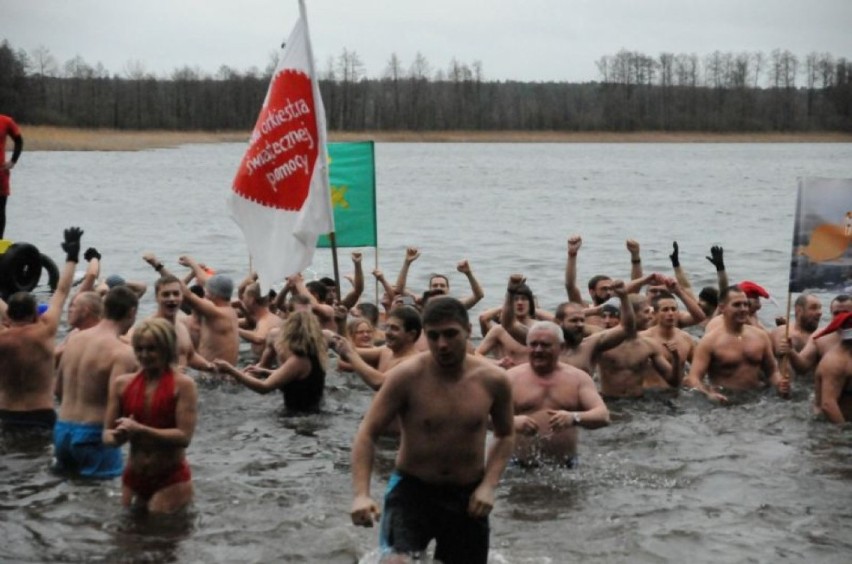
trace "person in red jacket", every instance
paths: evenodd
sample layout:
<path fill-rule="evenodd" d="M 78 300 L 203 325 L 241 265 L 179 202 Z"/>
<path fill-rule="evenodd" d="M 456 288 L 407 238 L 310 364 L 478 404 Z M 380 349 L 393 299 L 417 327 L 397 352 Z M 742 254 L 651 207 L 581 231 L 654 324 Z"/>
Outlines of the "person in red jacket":
<path fill-rule="evenodd" d="M 6 215 L 5 211 L 7 199 L 10 194 L 10 172 L 17 162 L 23 149 L 23 139 L 19 127 L 12 118 L 6 115 L 0 114 L 0 240 L 4 235 L 6 220 Z M 6 140 L 7 136 L 12 138 L 14 142 L 14 147 L 12 156 L 9 162 L 6 162 Z"/>

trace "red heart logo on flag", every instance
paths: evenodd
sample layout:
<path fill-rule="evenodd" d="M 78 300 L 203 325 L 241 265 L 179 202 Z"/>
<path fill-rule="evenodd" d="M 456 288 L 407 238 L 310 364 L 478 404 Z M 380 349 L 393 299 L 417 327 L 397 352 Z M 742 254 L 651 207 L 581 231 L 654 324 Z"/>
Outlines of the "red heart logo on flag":
<path fill-rule="evenodd" d="M 234 192 L 245 198 L 265 206 L 292 211 L 300 211 L 309 193 L 311 179 L 319 151 L 319 140 L 311 80 L 304 72 L 288 69 L 276 74 L 270 86 L 267 103 L 260 113 L 251 138 L 249 147 L 241 163 L 233 185 Z"/>

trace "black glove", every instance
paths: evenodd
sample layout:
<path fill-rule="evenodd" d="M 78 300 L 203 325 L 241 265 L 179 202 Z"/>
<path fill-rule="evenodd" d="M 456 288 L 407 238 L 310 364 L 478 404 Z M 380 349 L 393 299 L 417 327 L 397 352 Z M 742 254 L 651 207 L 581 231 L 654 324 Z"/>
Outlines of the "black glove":
<path fill-rule="evenodd" d="M 716 267 L 717 273 L 725 270 L 723 255 L 723 248 L 720 246 L 713 246 L 710 251 L 712 256 L 706 258 Z"/>
<path fill-rule="evenodd" d="M 100 261 L 102 257 L 100 253 L 93 247 L 91 247 L 86 250 L 84 254 L 84 258 L 87 262 L 93 259 L 97 259 Z"/>
<path fill-rule="evenodd" d="M 669 255 L 673 268 L 677 268 L 680 266 L 679 259 L 679 250 L 678 245 L 675 240 L 673 243 L 673 252 Z"/>
<path fill-rule="evenodd" d="M 61 248 L 66 252 L 66 262 L 79 262 L 80 241 L 84 231 L 78 227 L 71 227 L 64 230 L 64 241 Z"/>

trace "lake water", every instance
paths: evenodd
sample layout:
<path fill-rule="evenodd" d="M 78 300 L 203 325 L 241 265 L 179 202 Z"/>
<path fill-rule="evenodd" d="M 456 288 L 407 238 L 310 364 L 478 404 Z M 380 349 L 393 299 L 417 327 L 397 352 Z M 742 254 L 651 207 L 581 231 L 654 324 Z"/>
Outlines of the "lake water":
<path fill-rule="evenodd" d="M 422 290 L 431 271 L 448 273 L 455 294 L 468 291 L 454 264 L 467 257 L 487 294 L 473 314 L 500 303 L 509 273 L 524 272 L 542 307 L 550 309 L 565 298 L 563 280 L 567 236 L 580 232 L 584 240 L 579 261 L 579 285 L 598 272 L 626 278 L 630 267 L 625 238 L 640 240 L 645 270 L 670 271 L 671 241 L 679 241 L 682 263 L 697 287 L 716 282 L 714 269 L 704 258 L 711 245 L 722 244 L 731 280 L 751 279 L 767 287 L 776 299 L 761 311 L 767 321 L 785 308 L 797 176 L 852 177 L 852 144 L 377 144 L 379 267 L 395 278 L 406 246 L 419 246 L 423 256 L 413 265 L 408 284 Z M 506 471 L 492 519 L 492 562 L 847 562 L 852 555 L 850 498 L 852 442 L 849 430 L 811 419 L 807 389 L 799 388 L 790 402 L 761 396 L 729 407 L 715 407 L 687 393 L 668 405 L 653 401 L 612 405 L 612 426 L 582 433 L 579 470 Z M 287 417 L 278 394 L 262 397 L 235 385 L 201 384 L 199 425 L 188 453 L 197 492 L 191 513 L 182 517 L 147 519 L 125 513 L 119 505 L 119 481 L 95 484 L 58 478 L 49 472 L 50 445 L 7 436 L 0 439 L 0 560 L 18 562 L 90 561 L 207 562 L 350 562 L 375 559 L 376 532 L 349 524 L 350 487 L 349 458 L 352 435 L 372 395 L 354 376 L 334 373 L 328 377 L 324 412 L 308 417 Z M 224 201 L 244 147 L 225 143 L 129 153 L 26 152 L 14 172 L 7 237 L 32 243 L 61 263 L 62 228 L 78 224 L 85 229 L 83 246 L 96 246 L 103 255 L 103 272 L 154 283 L 154 276 L 140 254 L 152 250 L 177 271 L 176 257 L 185 253 L 239 278 L 249 263 L 240 232 L 224 211 Z M 393 442 L 381 448 L 372 492 L 379 497 L 393 463 Z M 313 270 L 323 276 L 331 273 L 330 251 L 318 250 Z M 154 311 L 153 297 L 145 296 L 141 314 Z M 352 270 L 346 251 L 342 252 L 341 273 Z M 366 250 L 367 272 L 374 266 L 375 253 Z"/>

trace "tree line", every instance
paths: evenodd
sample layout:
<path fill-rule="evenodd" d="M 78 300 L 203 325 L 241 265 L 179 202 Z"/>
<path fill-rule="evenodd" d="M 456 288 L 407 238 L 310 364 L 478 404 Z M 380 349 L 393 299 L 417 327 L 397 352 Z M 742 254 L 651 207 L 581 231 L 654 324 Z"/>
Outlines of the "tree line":
<path fill-rule="evenodd" d="M 502 81 L 486 80 L 481 62 L 466 63 L 453 59 L 446 68 L 434 68 L 420 52 L 408 66 L 393 53 L 381 77 L 368 77 L 358 53 L 344 49 L 339 56 L 329 58 L 319 77 L 330 131 L 377 131 L 506 130 L 527 131 L 702 131 L 725 132 L 800 131 L 852 131 L 852 62 L 826 53 L 811 53 L 801 59 L 789 51 L 742 53 L 715 52 L 707 55 L 664 53 L 654 57 L 626 49 L 595 61 L 600 75 L 596 81 L 583 83 Z M 5 40 L 0 46 L 0 109 L 23 123 L 90 128 L 192 130 L 250 130 L 254 124 L 276 62 L 273 56 L 264 70 L 240 71 L 223 65 L 214 75 L 186 66 L 158 78 L 138 62 L 128 62 L 121 74 L 111 73 L 99 63 L 93 66 L 78 56 L 61 65 L 44 46 L 29 53 L 15 49 Z"/>

